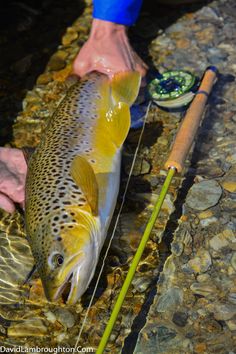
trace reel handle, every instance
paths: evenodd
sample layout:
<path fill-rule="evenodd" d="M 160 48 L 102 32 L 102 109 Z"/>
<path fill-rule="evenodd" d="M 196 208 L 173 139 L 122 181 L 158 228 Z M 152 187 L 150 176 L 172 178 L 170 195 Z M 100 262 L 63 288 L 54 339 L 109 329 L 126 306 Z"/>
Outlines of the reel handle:
<path fill-rule="evenodd" d="M 187 154 L 188 154 L 196 134 L 198 128 L 200 124 L 201 118 L 209 95 L 214 84 L 216 80 L 217 74 L 217 69 L 213 65 L 206 69 L 206 70 L 199 88 L 182 122 L 176 137 L 170 154 L 168 159 L 165 164 L 165 169 L 174 168 L 179 172 L 183 171 L 184 164 Z"/>

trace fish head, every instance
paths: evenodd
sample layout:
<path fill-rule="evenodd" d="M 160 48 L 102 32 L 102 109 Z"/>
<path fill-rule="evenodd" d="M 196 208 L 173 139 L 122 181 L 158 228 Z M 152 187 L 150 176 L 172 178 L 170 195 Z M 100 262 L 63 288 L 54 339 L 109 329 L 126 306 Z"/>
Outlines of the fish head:
<path fill-rule="evenodd" d="M 99 233 L 98 220 L 94 216 L 87 212 L 82 211 L 74 207 L 69 210 L 60 217 L 59 215 L 53 217 L 54 222 L 52 227 L 48 224 L 47 230 L 44 236 L 44 240 L 51 240 L 51 242 L 45 242 L 45 246 L 41 253 L 40 258 L 37 263 L 38 271 L 42 281 L 46 297 L 50 301 L 56 301 L 64 292 L 69 290 L 69 294 L 66 303 L 71 304 L 76 303 L 86 290 L 94 274 L 99 252 L 97 245 L 97 237 Z M 55 221 L 63 220 L 67 215 L 68 220 L 60 223 L 55 227 Z"/>

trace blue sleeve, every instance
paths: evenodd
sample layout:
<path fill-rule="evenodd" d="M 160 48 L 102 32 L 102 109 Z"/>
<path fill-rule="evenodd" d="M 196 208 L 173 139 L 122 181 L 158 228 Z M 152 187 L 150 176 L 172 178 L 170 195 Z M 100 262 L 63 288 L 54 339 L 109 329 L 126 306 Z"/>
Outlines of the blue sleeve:
<path fill-rule="evenodd" d="M 139 14 L 142 3 L 142 0 L 94 0 L 93 3 L 94 6 L 93 11 L 93 18 L 104 20 L 115 23 L 129 26 L 135 23 Z"/>

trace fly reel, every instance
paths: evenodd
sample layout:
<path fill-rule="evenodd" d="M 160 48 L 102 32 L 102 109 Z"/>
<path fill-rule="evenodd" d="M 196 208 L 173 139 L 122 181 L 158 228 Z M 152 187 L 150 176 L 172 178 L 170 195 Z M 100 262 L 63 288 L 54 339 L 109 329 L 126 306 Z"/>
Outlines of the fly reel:
<path fill-rule="evenodd" d="M 198 87 L 198 81 L 196 77 L 192 74 L 186 71 L 177 70 L 175 71 L 167 71 L 161 74 L 159 74 L 149 83 L 148 87 L 148 91 L 149 95 L 156 104 L 161 107 L 168 109 L 173 109 L 177 108 L 184 107 L 189 104 L 192 100 Z"/>

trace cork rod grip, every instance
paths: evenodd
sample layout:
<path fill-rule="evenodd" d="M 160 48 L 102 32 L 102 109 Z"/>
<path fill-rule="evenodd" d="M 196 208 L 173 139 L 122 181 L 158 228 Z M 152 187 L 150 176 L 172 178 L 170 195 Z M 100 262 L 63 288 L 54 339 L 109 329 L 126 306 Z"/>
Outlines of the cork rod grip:
<path fill-rule="evenodd" d="M 216 79 L 216 70 L 214 67 L 206 70 L 201 83 L 200 87 L 185 116 L 176 137 L 170 154 L 168 159 L 165 164 L 165 168 L 168 169 L 172 167 L 176 168 L 177 172 L 181 172 L 184 166 L 184 162 L 193 142 L 196 133 L 199 126 L 208 96 Z"/>

